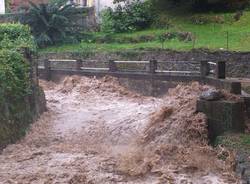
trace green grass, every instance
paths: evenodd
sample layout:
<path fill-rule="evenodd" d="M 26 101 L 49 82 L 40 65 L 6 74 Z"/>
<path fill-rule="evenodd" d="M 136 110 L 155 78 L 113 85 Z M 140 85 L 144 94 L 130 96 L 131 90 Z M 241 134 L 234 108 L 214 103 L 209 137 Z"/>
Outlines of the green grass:
<path fill-rule="evenodd" d="M 158 36 L 163 33 L 168 32 L 190 32 L 196 37 L 195 42 L 192 41 L 188 42 L 180 41 L 176 39 L 164 42 L 164 49 L 169 49 L 186 51 L 195 48 L 203 48 L 213 50 L 227 50 L 227 31 L 228 33 L 228 50 L 233 51 L 250 51 L 250 12 L 246 11 L 239 21 L 233 21 L 233 13 L 221 14 L 207 14 L 203 16 L 212 17 L 219 16 L 225 20 L 223 24 L 217 23 L 210 23 L 201 25 L 197 25 L 191 22 L 190 15 L 185 16 L 181 15 L 165 14 L 166 18 L 167 16 L 173 26 L 168 29 L 151 29 L 130 33 L 111 34 L 111 37 L 116 40 L 119 39 L 136 38 L 147 35 L 153 36 L 156 38 L 153 40 L 148 42 L 132 43 L 123 43 L 122 41 L 119 43 L 115 43 L 116 41 L 112 43 L 102 43 L 94 42 L 90 40 L 75 44 L 65 44 L 46 48 L 39 50 L 42 52 L 77 52 L 94 51 L 92 52 L 105 51 L 110 52 L 114 51 L 142 49 L 162 49 L 162 43 L 158 40 Z M 92 38 L 98 38 L 106 35 L 103 33 L 100 32 L 96 33 L 91 33 Z M 203 15 L 199 14 L 198 17 Z"/>

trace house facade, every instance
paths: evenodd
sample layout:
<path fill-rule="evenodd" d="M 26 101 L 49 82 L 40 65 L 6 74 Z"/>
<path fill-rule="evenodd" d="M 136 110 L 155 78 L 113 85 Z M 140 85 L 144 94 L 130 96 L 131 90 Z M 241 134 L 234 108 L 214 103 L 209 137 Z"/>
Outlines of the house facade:
<path fill-rule="evenodd" d="M 11 0 L 10 4 L 10 8 L 15 11 L 16 9 L 17 11 L 18 7 L 23 6 L 27 6 L 29 5 L 29 1 L 30 1 L 36 4 L 43 3 L 48 3 L 49 0 Z"/>
<path fill-rule="evenodd" d="M 95 14 L 98 18 L 100 13 L 103 9 L 104 9 L 108 7 L 113 7 L 113 0 L 69 0 L 69 2 L 72 2 L 82 7 L 93 7 L 95 12 Z M 11 0 L 10 2 L 10 6 L 11 10 L 15 11 L 21 6 L 27 6 L 29 5 L 29 1 L 31 1 L 36 4 L 44 3 L 48 3 L 49 0 Z M 4 5 L 5 0 L 0 0 L 0 14 L 4 14 L 5 12 L 5 3 Z"/>
<path fill-rule="evenodd" d="M 0 14 L 5 14 L 5 0 L 0 0 Z"/>
<path fill-rule="evenodd" d="M 97 6 L 104 7 L 108 5 L 112 5 L 113 0 L 70 0 L 68 1 L 73 2 L 79 5 L 79 6 L 86 7 L 84 6 L 90 7 Z M 28 2 L 31 1 L 36 4 L 43 3 L 48 3 L 49 0 L 11 0 L 11 4 L 10 2 L 12 8 L 15 9 L 16 9 L 20 6 L 26 6 L 30 3 Z M 1 1 L 5 2 L 4 1 L 4 0 L 0 0 Z M 99 7 L 98 9 L 100 9 Z"/>

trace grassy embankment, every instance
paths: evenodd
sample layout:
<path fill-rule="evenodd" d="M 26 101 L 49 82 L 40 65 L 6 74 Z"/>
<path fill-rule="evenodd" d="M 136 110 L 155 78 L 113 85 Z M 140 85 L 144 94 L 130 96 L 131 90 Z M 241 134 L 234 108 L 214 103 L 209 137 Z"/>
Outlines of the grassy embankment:
<path fill-rule="evenodd" d="M 44 52 L 63 52 L 70 51 L 78 52 L 95 51 L 93 52 L 103 51 L 110 52 L 115 51 L 141 49 L 158 49 L 189 50 L 196 48 L 203 48 L 213 50 L 221 50 L 242 51 L 250 51 L 250 11 L 245 11 L 239 21 L 235 21 L 234 18 L 235 13 L 213 14 L 215 13 L 206 14 L 186 15 L 166 14 L 162 17 L 168 19 L 171 25 L 167 30 L 167 28 L 155 29 L 156 28 L 130 33 L 106 34 L 101 32 L 89 33 L 87 38 L 83 39 L 81 43 L 71 44 L 66 44 L 44 48 L 39 51 Z M 191 32 L 194 38 L 193 41 L 181 41 L 176 38 L 164 42 L 163 46 L 159 39 L 159 35 L 169 32 Z M 198 24 L 193 22 L 197 19 L 199 21 L 205 21 L 209 19 L 208 23 Z M 228 33 L 228 44 L 227 41 L 227 31 Z M 147 38 L 151 38 L 148 41 Z"/>

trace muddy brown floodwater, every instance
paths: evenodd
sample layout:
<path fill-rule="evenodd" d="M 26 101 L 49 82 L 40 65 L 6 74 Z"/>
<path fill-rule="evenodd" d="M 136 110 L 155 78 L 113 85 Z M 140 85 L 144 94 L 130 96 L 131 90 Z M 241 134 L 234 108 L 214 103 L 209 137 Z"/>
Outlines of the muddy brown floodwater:
<path fill-rule="evenodd" d="M 34 123 L 24 138 L 16 144 L 10 145 L 0 154 L 0 183 L 9 184 L 53 184 L 58 183 L 81 184 L 111 184 L 115 183 L 142 184 L 164 184 L 168 183 L 195 184 L 207 184 L 240 183 L 233 173 L 234 161 L 234 154 L 222 148 L 214 149 L 207 144 L 207 128 L 205 115 L 195 112 L 195 102 L 199 94 L 210 87 L 192 83 L 188 86 L 180 85 L 169 91 L 163 98 L 143 97 L 120 86 L 116 79 L 109 77 L 99 79 L 73 76 L 65 78 L 63 82 L 57 84 L 50 82 L 40 81 L 46 93 L 48 111 L 42 115 L 38 121 Z"/>

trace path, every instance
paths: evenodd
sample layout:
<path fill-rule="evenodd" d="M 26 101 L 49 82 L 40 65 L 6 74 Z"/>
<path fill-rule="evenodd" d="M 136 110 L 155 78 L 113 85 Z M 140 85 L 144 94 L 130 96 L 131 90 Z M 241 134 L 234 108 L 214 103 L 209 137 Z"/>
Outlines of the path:
<path fill-rule="evenodd" d="M 200 114 L 194 114 L 194 98 L 203 88 L 196 84 L 190 87 L 179 87 L 168 97 L 161 98 L 143 97 L 128 91 L 122 87 L 112 78 L 105 78 L 100 80 L 76 77 L 68 77 L 63 84 L 41 82 L 45 90 L 48 104 L 48 112 L 44 113 L 38 121 L 34 123 L 31 129 L 24 139 L 13 145 L 9 145 L 0 156 L 0 183 L 36 184 L 65 183 L 103 184 L 120 183 L 136 184 L 185 183 L 189 182 L 198 183 L 237 183 L 230 169 L 231 165 L 229 157 L 226 161 L 217 160 L 218 153 L 206 145 L 206 131 L 204 127 L 204 116 Z M 217 166 L 212 166 L 211 162 Z"/>

